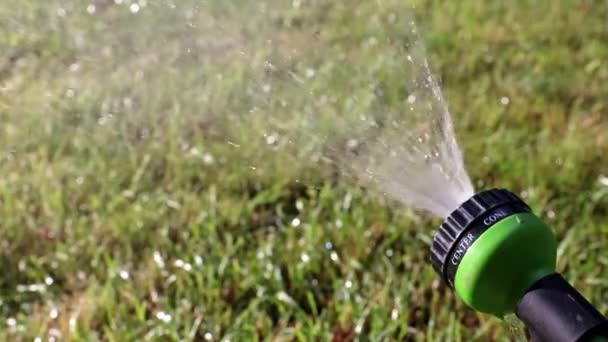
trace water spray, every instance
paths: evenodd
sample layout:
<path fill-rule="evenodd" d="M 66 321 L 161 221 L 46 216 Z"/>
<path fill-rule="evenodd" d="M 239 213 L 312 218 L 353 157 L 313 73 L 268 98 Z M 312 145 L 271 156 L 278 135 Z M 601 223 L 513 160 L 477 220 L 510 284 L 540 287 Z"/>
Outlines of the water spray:
<path fill-rule="evenodd" d="M 562 342 L 587 341 L 608 341 L 608 321 L 556 271 L 557 242 L 549 227 L 531 212 L 530 207 L 514 194 L 504 189 L 495 189 L 475 194 L 447 216 L 433 240 L 431 251 L 431 263 L 446 283 L 467 304 L 478 311 L 491 314 L 501 318 L 514 312 L 526 325 L 533 341 Z"/>

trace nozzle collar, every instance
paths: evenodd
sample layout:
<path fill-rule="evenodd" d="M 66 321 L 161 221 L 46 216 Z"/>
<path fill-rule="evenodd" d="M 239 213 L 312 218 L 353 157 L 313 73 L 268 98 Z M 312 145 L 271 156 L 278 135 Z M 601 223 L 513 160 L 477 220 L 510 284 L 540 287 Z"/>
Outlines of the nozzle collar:
<path fill-rule="evenodd" d="M 431 259 L 432 265 L 450 287 L 454 289 L 454 277 L 459 264 L 468 249 L 479 236 L 494 224 L 511 215 L 523 212 L 530 212 L 530 208 L 516 195 L 506 189 L 490 189 L 476 194 L 463 203 L 446 218 L 435 235 L 431 248 Z"/>

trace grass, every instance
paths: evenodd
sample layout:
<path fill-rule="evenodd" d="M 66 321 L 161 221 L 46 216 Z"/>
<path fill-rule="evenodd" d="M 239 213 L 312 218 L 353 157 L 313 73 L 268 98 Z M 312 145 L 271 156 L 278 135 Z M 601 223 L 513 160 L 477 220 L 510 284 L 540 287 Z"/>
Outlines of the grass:
<path fill-rule="evenodd" d="M 166 340 L 372 340 L 455 341 L 511 339 L 504 322 L 470 311 L 439 282 L 427 259 L 436 219 L 395 205 L 354 184 L 319 157 L 320 142 L 306 134 L 285 135 L 296 127 L 307 127 L 326 142 L 333 138 L 332 123 L 347 115 L 403 109 L 403 58 L 398 48 L 407 42 L 408 5 L 402 0 L 353 1 L 151 1 L 145 2 L 96 0 L 91 2 L 25 0 L 0 3 L 0 336 L 0 340 Z M 607 8 L 604 1 L 463 1 L 417 1 L 416 16 L 424 35 L 432 67 L 441 75 L 468 169 L 478 189 L 498 186 L 517 190 L 554 229 L 560 241 L 558 269 L 604 313 L 608 313 L 608 258 L 603 251 L 608 243 L 608 158 L 608 44 Z M 383 97 L 370 96 L 372 82 L 385 91 Z M 279 141 L 268 146 L 268 136 L 276 133 Z"/>

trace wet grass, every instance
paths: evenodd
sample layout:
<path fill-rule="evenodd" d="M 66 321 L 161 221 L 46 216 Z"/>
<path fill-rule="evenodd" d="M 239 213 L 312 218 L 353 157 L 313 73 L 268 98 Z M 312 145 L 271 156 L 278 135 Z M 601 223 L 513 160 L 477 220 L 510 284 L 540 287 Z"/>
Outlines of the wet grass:
<path fill-rule="evenodd" d="M 283 134 L 301 126 L 330 142 L 333 121 L 340 116 L 361 114 L 377 107 L 399 111 L 402 107 L 399 45 L 408 40 L 403 23 L 410 11 L 403 1 L 222 1 L 150 1 L 143 3 L 98 0 L 91 2 L 31 0 L 0 3 L 0 340 L 111 340 L 367 340 L 458 341 L 511 339 L 502 321 L 470 311 L 441 285 L 426 259 L 436 219 L 400 207 L 358 187 L 318 155 L 318 140 Z M 603 1 L 486 2 L 470 1 L 418 2 L 417 14 L 434 68 L 441 76 L 470 173 L 478 189 L 496 186 L 517 190 L 553 228 L 560 241 L 558 269 L 604 313 L 608 313 L 608 227 L 608 43 L 608 9 Z M 372 81 L 386 92 L 375 101 L 368 100 Z M 313 113 L 320 114 L 317 121 L 304 120 Z"/>

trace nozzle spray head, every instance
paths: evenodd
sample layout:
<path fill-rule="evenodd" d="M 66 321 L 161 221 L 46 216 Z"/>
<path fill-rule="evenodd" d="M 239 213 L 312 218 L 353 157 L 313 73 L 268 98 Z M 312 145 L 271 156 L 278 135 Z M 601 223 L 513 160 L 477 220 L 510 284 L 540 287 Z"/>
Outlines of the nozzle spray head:
<path fill-rule="evenodd" d="M 431 263 L 446 283 L 467 304 L 478 311 L 501 317 L 515 312 L 526 324 L 531 332 L 541 341 L 579 341 L 582 336 L 589 336 L 603 329 L 608 329 L 605 318 L 561 277 L 555 271 L 557 243 L 550 228 L 532 213 L 528 205 L 513 193 L 503 189 L 493 189 L 476 194 L 463 203 L 446 218 L 434 237 L 431 249 Z"/>
<path fill-rule="evenodd" d="M 504 189 L 494 189 L 476 194 L 463 203 L 446 218 L 434 238 L 431 250 L 431 261 L 436 271 L 442 276 L 444 281 L 452 288 L 454 288 L 455 275 L 458 268 L 468 250 L 478 238 L 496 223 L 509 216 L 520 213 L 530 213 L 530 208 L 516 195 Z"/>

